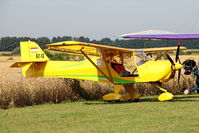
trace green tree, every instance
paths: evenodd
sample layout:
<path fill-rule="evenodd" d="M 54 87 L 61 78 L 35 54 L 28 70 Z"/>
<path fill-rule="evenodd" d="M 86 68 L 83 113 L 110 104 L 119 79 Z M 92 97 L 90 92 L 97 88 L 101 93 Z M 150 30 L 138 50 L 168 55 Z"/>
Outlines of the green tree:
<path fill-rule="evenodd" d="M 36 43 L 38 43 L 42 49 L 43 48 L 44 48 L 46 44 L 50 44 L 51 42 L 49 38 L 45 37 L 41 37 L 36 39 Z"/>

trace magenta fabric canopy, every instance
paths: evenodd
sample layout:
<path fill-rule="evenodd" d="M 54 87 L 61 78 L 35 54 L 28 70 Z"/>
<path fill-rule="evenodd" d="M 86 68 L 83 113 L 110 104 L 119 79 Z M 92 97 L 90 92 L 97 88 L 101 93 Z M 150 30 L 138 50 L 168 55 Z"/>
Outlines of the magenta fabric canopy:
<path fill-rule="evenodd" d="M 142 39 L 199 39 L 199 34 L 157 34 L 155 35 L 152 34 L 148 35 L 125 35 L 121 37 L 126 38 Z"/>

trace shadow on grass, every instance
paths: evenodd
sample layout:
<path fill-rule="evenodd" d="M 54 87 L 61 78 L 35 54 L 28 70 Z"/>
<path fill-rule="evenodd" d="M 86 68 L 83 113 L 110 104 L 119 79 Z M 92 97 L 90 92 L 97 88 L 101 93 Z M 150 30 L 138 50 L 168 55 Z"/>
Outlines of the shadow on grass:
<path fill-rule="evenodd" d="M 96 105 L 100 104 L 98 105 L 107 104 L 120 104 L 133 103 L 152 102 L 159 102 L 157 98 L 158 97 L 151 97 L 149 98 L 142 98 L 138 100 L 121 101 L 116 101 L 104 102 L 98 101 L 100 102 L 86 102 L 83 104 L 88 105 Z M 167 102 L 199 102 L 199 95 L 192 95 L 190 96 L 178 96 L 174 97 L 174 99 L 170 101 L 164 101 Z"/>
<path fill-rule="evenodd" d="M 189 95 L 185 96 L 181 96 L 179 98 L 178 96 L 174 98 L 175 99 L 171 101 L 176 102 L 199 102 L 199 95 Z"/>
<path fill-rule="evenodd" d="M 170 101 L 164 101 L 167 102 L 199 102 L 199 95 L 185 95 L 187 96 L 183 95 L 185 96 L 181 95 L 183 96 L 174 96 L 174 99 Z M 159 97 L 157 96 L 158 97 L 150 98 L 146 98 L 140 99 L 140 102 L 159 102 L 157 98 Z"/>
<path fill-rule="evenodd" d="M 151 98 L 147 99 L 142 99 L 136 100 L 138 99 L 134 100 L 123 101 L 125 100 L 118 101 L 120 100 L 116 101 L 111 101 L 107 102 L 103 101 L 95 102 L 86 102 L 83 104 L 88 105 L 96 105 L 100 104 L 98 105 L 107 104 L 120 104 L 133 103 L 148 102 L 158 102 L 157 99 L 158 98 Z"/>

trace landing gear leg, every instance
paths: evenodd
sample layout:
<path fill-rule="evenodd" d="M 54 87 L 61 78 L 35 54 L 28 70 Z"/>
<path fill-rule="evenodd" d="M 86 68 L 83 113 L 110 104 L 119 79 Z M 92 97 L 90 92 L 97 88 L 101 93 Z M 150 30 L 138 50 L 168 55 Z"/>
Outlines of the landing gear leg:
<path fill-rule="evenodd" d="M 168 101 L 173 99 L 174 95 L 172 93 L 168 92 L 166 91 L 168 90 L 163 89 L 163 88 L 156 84 L 153 84 L 151 85 L 159 89 L 165 93 L 160 94 L 158 98 L 159 101 Z"/>
<path fill-rule="evenodd" d="M 141 97 L 140 93 L 138 93 L 135 89 L 134 91 L 133 84 L 126 84 L 124 85 L 114 85 L 114 93 L 106 94 L 108 95 L 103 96 L 103 100 L 106 101 L 118 101 L 122 99 L 125 100 L 137 100 Z M 122 88 L 124 88 L 127 92 L 128 93 L 122 96 L 120 93 L 119 95 L 119 93 Z"/>
<path fill-rule="evenodd" d="M 103 100 L 106 101 L 116 101 L 121 100 L 122 97 L 120 93 L 119 95 L 120 90 L 122 89 L 122 85 L 114 85 L 114 93 L 111 93 L 103 96 Z"/>
<path fill-rule="evenodd" d="M 133 87 L 133 84 L 127 84 L 123 85 L 123 86 L 127 92 L 128 93 L 124 95 L 123 94 L 122 99 L 127 100 L 137 100 L 141 97 L 140 93 L 136 91 Z"/>

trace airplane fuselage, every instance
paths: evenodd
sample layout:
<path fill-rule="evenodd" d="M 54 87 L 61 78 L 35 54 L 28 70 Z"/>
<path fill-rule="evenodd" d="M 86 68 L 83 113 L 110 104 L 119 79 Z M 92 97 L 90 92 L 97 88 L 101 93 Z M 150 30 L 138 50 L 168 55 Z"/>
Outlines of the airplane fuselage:
<path fill-rule="evenodd" d="M 126 84 L 128 83 L 149 82 L 158 82 L 156 81 L 164 82 L 169 80 L 172 73 L 171 63 L 168 61 L 149 61 L 137 67 L 138 72 L 138 76 L 126 77 L 122 77 L 109 65 L 108 65 L 111 75 L 109 75 L 109 73 L 107 67 L 106 67 L 103 62 L 101 65 L 97 65 L 98 69 L 89 61 L 87 60 L 84 60 L 80 61 L 49 61 L 35 64 L 33 63 L 28 65 L 23 68 L 23 75 L 26 77 L 42 77 L 63 78 L 70 78 L 74 79 L 91 80 L 96 81 L 109 82 L 109 81 L 106 76 L 110 76 L 115 84 L 116 83 Z M 97 58 L 92 58 L 93 62 L 97 63 Z M 98 70 L 100 69 L 104 74 L 103 74 Z"/>

